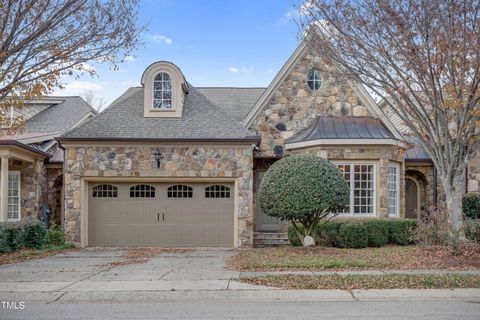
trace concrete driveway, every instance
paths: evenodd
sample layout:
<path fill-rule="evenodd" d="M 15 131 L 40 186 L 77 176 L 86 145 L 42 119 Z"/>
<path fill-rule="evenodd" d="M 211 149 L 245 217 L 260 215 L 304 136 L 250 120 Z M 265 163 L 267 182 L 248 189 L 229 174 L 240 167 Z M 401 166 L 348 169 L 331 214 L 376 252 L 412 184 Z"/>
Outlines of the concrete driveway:
<path fill-rule="evenodd" d="M 0 266 L 0 294 L 17 293 L 24 297 L 34 293 L 42 293 L 49 299 L 70 292 L 86 292 L 159 291 L 220 291 L 239 289 L 250 286 L 236 282 L 233 286 L 230 279 L 239 277 L 239 272 L 224 269 L 226 260 L 236 252 L 232 250 L 210 249 L 189 251 L 184 253 L 164 254 L 156 256 L 145 263 L 136 264 L 107 268 L 101 266 L 107 263 L 121 260 L 120 256 L 122 251 L 118 249 L 102 248 L 88 248 L 83 250 L 20 263 Z"/>

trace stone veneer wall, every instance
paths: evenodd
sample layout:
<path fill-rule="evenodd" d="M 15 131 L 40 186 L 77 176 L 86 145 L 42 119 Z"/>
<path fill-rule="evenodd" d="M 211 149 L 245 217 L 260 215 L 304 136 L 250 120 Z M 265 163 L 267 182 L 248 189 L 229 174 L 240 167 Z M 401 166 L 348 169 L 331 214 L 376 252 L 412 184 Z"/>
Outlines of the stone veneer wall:
<path fill-rule="evenodd" d="M 284 150 L 284 141 L 288 138 L 309 126 L 317 116 L 372 116 L 367 109 L 360 101 L 351 87 L 342 79 L 337 76 L 325 72 L 321 72 L 321 88 L 314 92 L 308 87 L 307 82 L 309 71 L 313 68 L 324 69 L 326 64 L 321 58 L 312 55 L 306 54 L 298 63 L 273 95 L 264 108 L 260 112 L 249 127 L 251 131 L 258 133 L 262 138 L 260 147 L 262 156 L 270 156 L 275 155 L 274 148 Z"/>
<path fill-rule="evenodd" d="M 331 146 L 333 147 L 325 146 L 321 147 L 314 147 L 306 149 L 293 150 L 291 153 L 311 154 L 333 161 L 337 160 L 367 161 L 376 161 L 376 169 L 378 174 L 377 179 L 378 182 L 376 191 L 377 195 L 377 206 L 378 210 L 377 217 L 388 217 L 389 194 L 388 189 L 388 167 L 390 163 L 400 164 L 400 216 L 404 217 L 405 210 L 403 202 L 405 191 L 403 160 L 403 149 L 395 146 L 366 146 L 362 147 L 354 146 Z"/>
<path fill-rule="evenodd" d="M 21 189 L 21 217 L 22 221 L 27 220 L 34 220 L 40 218 L 39 214 L 40 208 L 46 199 L 47 190 L 46 173 L 45 165 L 43 161 L 37 161 L 33 163 L 24 162 L 16 160 L 10 160 L 9 165 L 9 171 L 20 171 Z"/>
<path fill-rule="evenodd" d="M 136 178 L 149 177 L 191 177 L 200 178 L 230 177 L 237 178 L 238 183 L 236 191 L 238 199 L 237 209 L 239 246 L 251 246 L 253 239 L 253 213 L 252 206 L 253 168 L 252 149 L 248 146 L 191 146 L 179 147 L 167 146 L 159 147 L 162 156 L 160 168 L 156 169 L 156 162 L 152 153 L 152 146 L 119 146 L 115 147 L 91 146 L 66 146 L 66 160 L 64 164 L 65 198 L 65 227 L 67 240 L 80 243 L 80 182 L 82 177 L 132 177 Z"/>

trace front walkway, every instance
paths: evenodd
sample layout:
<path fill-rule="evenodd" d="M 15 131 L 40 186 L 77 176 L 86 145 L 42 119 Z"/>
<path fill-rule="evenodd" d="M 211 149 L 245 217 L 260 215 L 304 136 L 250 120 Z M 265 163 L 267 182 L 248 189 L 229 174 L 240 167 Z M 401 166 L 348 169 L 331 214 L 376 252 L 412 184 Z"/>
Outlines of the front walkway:
<path fill-rule="evenodd" d="M 480 299 L 480 289 L 429 290 L 284 290 L 241 283 L 234 280 L 248 274 L 235 271 L 229 271 L 224 268 L 226 260 L 236 252 L 232 250 L 211 249 L 207 250 L 194 250 L 182 253 L 157 255 L 145 263 L 134 264 L 115 267 L 104 267 L 103 265 L 120 260 L 121 250 L 104 248 L 90 248 L 82 250 L 25 262 L 0 266 L 0 296 L 2 301 L 17 301 L 51 303 L 84 302 L 97 302 L 200 301 L 220 300 L 225 301 L 254 300 L 316 301 L 320 300 L 349 301 L 374 299 L 417 299 L 422 297 L 430 299 L 473 298 Z M 252 272 L 249 276 L 260 275 Z"/>

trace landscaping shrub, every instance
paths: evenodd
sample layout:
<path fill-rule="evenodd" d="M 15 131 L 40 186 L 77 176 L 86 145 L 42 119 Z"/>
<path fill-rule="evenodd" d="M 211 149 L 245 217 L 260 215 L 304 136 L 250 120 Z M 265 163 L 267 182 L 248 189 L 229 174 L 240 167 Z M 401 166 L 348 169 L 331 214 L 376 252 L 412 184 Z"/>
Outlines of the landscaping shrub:
<path fill-rule="evenodd" d="M 6 240 L 7 244 L 5 248 L 7 250 L 4 252 L 11 252 L 15 251 L 24 247 L 24 232 L 23 227 L 21 224 L 17 223 L 4 223 L 3 226 L 5 235 L 4 236 Z"/>
<path fill-rule="evenodd" d="M 8 240 L 8 236 L 6 230 L 6 226 L 2 224 L 0 226 L 0 253 L 6 253 L 11 252 L 11 249 Z"/>
<path fill-rule="evenodd" d="M 446 211 L 437 209 L 431 209 L 424 214 L 417 220 L 417 224 L 415 229 L 413 232 L 413 241 L 418 244 L 427 247 L 435 245 L 449 245 L 448 217 L 448 213 Z"/>
<path fill-rule="evenodd" d="M 288 229 L 288 235 L 289 241 L 291 246 L 295 247 L 302 246 L 302 242 L 301 241 L 298 237 L 298 234 L 293 226 L 290 226 Z M 298 228 L 302 228 L 303 230 L 303 226 L 301 225 L 297 225 Z"/>
<path fill-rule="evenodd" d="M 380 220 L 371 220 L 364 222 L 367 228 L 368 236 L 368 247 L 381 247 L 387 245 L 389 241 L 389 229 L 387 221 L 378 219 Z"/>
<path fill-rule="evenodd" d="M 339 212 L 345 209 L 349 201 L 349 188 L 341 172 L 331 163 L 325 159 L 309 155 L 294 155 L 282 159 L 274 163 L 266 172 L 261 182 L 258 193 L 259 202 L 262 212 L 268 215 L 292 222 L 293 228 L 302 242 L 306 235 L 317 239 L 317 225 L 331 212 Z M 302 224 L 304 228 L 296 228 L 297 224 Z"/>
<path fill-rule="evenodd" d="M 367 247 L 369 243 L 369 239 L 367 227 L 366 227 L 365 223 L 348 222 L 343 224 L 339 227 L 339 231 L 342 241 L 341 246 L 347 248 L 362 248 Z"/>
<path fill-rule="evenodd" d="M 463 200 L 463 211 L 466 217 L 470 219 L 480 219 L 480 194 L 472 193 L 468 193 L 464 195 Z"/>
<path fill-rule="evenodd" d="M 465 234 L 466 238 L 474 242 L 479 243 L 480 243 L 480 219 L 476 219 L 474 220 L 466 220 L 465 223 Z"/>
<path fill-rule="evenodd" d="M 40 249 L 45 245 L 46 241 L 46 236 L 47 232 L 45 226 L 40 222 L 30 222 L 24 225 L 24 244 L 26 248 Z"/>
<path fill-rule="evenodd" d="M 59 228 L 51 228 L 47 230 L 46 237 L 46 243 L 47 245 L 60 246 L 65 244 L 65 235 L 63 230 Z"/>
<path fill-rule="evenodd" d="M 346 221 L 339 221 L 333 220 L 325 223 L 320 224 L 317 228 L 317 237 L 319 240 L 319 245 L 338 247 L 341 245 L 342 241 L 339 231 L 340 226 Z"/>
<path fill-rule="evenodd" d="M 389 230 L 389 243 L 405 246 L 413 243 L 413 233 L 417 224 L 416 220 L 411 220 L 403 219 L 401 220 L 391 220 L 388 222 Z"/>
<path fill-rule="evenodd" d="M 336 219 L 320 224 L 317 228 L 317 233 L 318 245 L 336 247 L 356 248 L 369 246 L 370 247 L 379 247 L 384 246 L 390 243 L 392 244 L 407 245 L 412 244 L 414 237 L 412 232 L 416 232 L 416 220 L 398 220 L 374 219 L 364 220 L 342 219 Z M 290 227 L 288 231 L 289 239 L 292 246 L 300 246 L 302 245 L 293 227 Z M 357 232 L 361 236 L 356 236 Z"/>

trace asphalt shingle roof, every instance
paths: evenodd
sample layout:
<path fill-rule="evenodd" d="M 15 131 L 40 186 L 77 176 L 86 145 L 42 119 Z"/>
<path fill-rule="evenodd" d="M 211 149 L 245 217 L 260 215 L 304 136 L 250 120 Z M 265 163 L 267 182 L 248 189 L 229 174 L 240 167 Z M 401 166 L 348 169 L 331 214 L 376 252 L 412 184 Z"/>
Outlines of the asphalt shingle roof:
<path fill-rule="evenodd" d="M 224 110 L 228 114 L 232 116 L 235 120 L 241 122 L 246 116 L 250 110 L 267 88 L 240 88 L 218 87 L 197 87 L 197 89 L 216 105 Z"/>
<path fill-rule="evenodd" d="M 368 117 L 331 117 L 318 117 L 316 121 L 307 129 L 287 139 L 285 143 L 293 143 L 321 139 L 395 139 L 393 135 L 384 125 L 379 119 Z"/>
<path fill-rule="evenodd" d="M 191 86 L 189 92 L 185 97 L 182 117 L 176 118 L 162 118 L 144 117 L 144 92 L 143 88 L 130 89 L 95 118 L 88 122 L 64 134 L 61 138 L 72 139 L 79 139 L 83 138 L 90 139 L 205 139 L 244 139 L 250 136 L 246 128 L 232 118 L 208 99 L 198 90 Z"/>
<path fill-rule="evenodd" d="M 24 132 L 29 133 L 35 132 L 36 133 L 52 133 L 56 132 L 61 133 L 65 132 L 80 121 L 90 112 L 97 113 L 94 109 L 80 97 L 76 96 L 77 97 L 56 97 L 60 100 L 63 100 L 63 103 L 55 104 L 40 112 L 25 122 Z"/>

